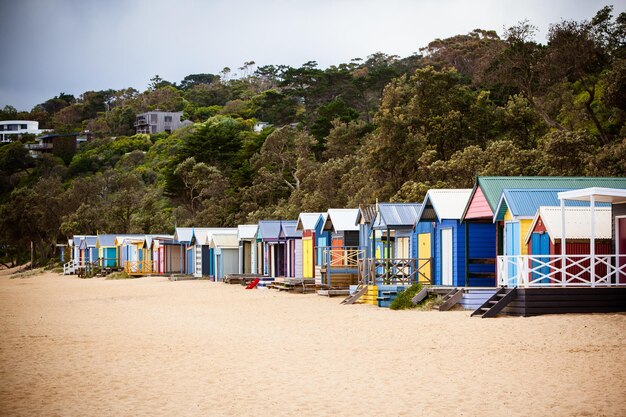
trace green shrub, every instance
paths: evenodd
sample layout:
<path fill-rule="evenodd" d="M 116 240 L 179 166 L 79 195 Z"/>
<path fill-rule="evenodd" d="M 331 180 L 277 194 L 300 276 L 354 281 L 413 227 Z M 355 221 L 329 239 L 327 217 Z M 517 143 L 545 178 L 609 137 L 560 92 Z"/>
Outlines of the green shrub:
<path fill-rule="evenodd" d="M 117 279 L 127 279 L 132 278 L 126 272 L 122 271 L 118 272 L 115 272 L 108 275 L 107 275 L 106 279 L 114 280 Z"/>
<path fill-rule="evenodd" d="M 390 305 L 390 309 L 395 310 L 411 309 L 416 307 L 411 301 L 414 296 L 423 288 L 422 284 L 413 284 L 412 286 L 401 292 L 400 292 Z"/>

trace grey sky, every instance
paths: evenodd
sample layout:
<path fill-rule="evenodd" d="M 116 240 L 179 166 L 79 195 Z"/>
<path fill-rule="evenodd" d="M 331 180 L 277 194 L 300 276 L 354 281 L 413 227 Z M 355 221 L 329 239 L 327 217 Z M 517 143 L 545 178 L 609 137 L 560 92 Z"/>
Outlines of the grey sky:
<path fill-rule="evenodd" d="M 614 15 L 625 10 L 626 1 L 582 0 L 413 0 L 308 0 L 266 0 L 262 1 L 244 0 L 135 0 L 0 0 L 0 106 L 10 104 L 21 110 L 26 110 L 62 92 L 78 95 L 85 91 L 131 87 L 144 90 L 153 74 L 175 83 L 191 73 L 217 73 L 227 65 L 235 72 L 245 61 L 254 60 L 258 65 L 279 64 L 298 66 L 310 60 L 316 60 L 322 68 L 379 51 L 404 57 L 416 52 L 432 40 L 469 32 L 475 28 L 494 29 L 501 35 L 505 28 L 527 18 L 540 29 L 538 40 L 544 43 L 548 25 L 563 19 L 588 20 L 605 4 L 614 4 Z"/>

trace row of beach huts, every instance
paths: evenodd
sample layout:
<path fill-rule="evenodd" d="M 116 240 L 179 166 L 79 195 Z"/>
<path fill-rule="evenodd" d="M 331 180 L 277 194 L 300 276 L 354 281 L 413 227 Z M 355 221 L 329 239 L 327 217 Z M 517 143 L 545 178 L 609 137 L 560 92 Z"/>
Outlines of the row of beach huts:
<path fill-rule="evenodd" d="M 399 293 L 415 283 L 424 284 L 412 300 L 417 303 L 431 294 L 439 294 L 439 309 L 447 310 L 455 306 L 473 310 L 473 315 L 491 317 L 501 313 L 524 316 L 549 313 L 626 311 L 626 178 L 558 177 L 478 177 L 472 189 L 431 189 L 420 203 L 378 203 L 352 208 L 329 209 L 322 213 L 301 213 L 296 220 L 262 220 L 256 224 L 227 228 L 177 227 L 174 234 L 73 236 L 66 245 L 60 245 L 65 274 L 122 271 L 132 276 L 167 275 L 173 280 L 197 278 L 298 292 L 315 291 L 322 295 L 343 295 L 345 304 L 366 303 L 387 307 Z"/>

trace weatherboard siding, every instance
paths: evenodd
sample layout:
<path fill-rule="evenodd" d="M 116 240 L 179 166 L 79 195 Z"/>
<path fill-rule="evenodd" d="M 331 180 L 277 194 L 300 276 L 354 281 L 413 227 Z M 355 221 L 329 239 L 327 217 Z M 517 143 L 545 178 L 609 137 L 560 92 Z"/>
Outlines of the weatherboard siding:
<path fill-rule="evenodd" d="M 435 264 L 435 285 L 442 285 L 442 240 L 441 231 L 444 229 L 452 229 L 452 286 L 465 286 L 465 274 L 466 270 L 465 259 L 465 231 L 464 227 L 460 227 L 458 220 L 444 220 L 436 224 L 435 231 L 435 248 L 434 252 Z"/>
<path fill-rule="evenodd" d="M 493 212 L 482 191 L 480 187 L 478 187 L 471 200 L 466 214 L 464 219 L 475 219 L 488 218 L 493 216 Z"/>
<path fill-rule="evenodd" d="M 492 223 L 484 223 L 470 222 L 466 224 L 467 229 L 468 249 L 467 253 L 469 259 L 493 259 L 495 263 L 496 254 L 496 225 Z M 473 264 L 468 264 L 469 286 L 480 287 L 496 286 L 495 278 L 479 277 L 472 277 L 472 273 L 495 273 L 496 269 L 495 264 Z"/>

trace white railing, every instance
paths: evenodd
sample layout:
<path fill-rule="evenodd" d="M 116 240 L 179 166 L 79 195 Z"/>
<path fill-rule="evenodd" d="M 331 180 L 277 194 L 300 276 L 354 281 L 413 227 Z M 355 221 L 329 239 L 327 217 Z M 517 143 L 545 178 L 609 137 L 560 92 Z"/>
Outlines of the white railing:
<path fill-rule="evenodd" d="M 497 256 L 497 265 L 498 286 L 530 288 L 528 287 L 593 287 L 626 286 L 626 255 L 593 255 L 529 255 Z"/>

